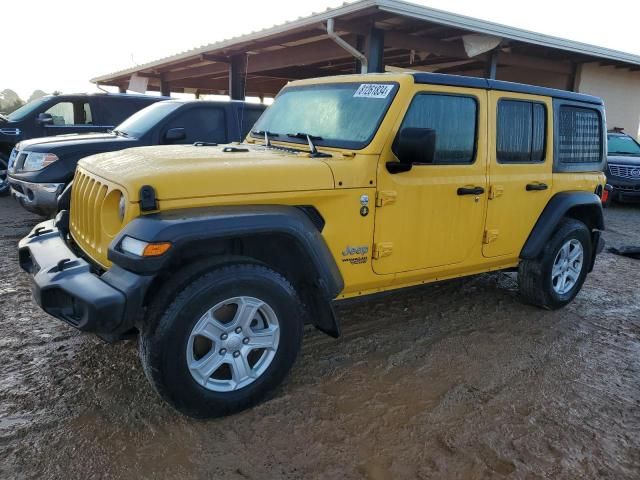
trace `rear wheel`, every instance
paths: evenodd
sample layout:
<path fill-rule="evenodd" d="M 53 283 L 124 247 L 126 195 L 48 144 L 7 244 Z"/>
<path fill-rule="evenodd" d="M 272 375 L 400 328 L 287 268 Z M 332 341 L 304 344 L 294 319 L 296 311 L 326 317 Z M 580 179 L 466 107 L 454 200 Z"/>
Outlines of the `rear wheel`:
<path fill-rule="evenodd" d="M 0 153 L 0 196 L 5 196 L 9 194 L 10 189 L 8 179 L 8 157 L 4 153 Z"/>
<path fill-rule="evenodd" d="M 301 345 L 303 321 L 303 308 L 293 287 L 279 274 L 263 266 L 251 264 L 224 266 L 208 273 L 187 285 L 158 319 L 150 319 L 141 331 L 140 352 L 145 373 L 159 394 L 178 410 L 190 416 L 202 418 L 226 415 L 248 408 L 261 400 L 284 379 L 294 362 Z"/>
<path fill-rule="evenodd" d="M 518 277 L 519 289 L 522 297 L 529 303 L 548 309 L 558 309 L 569 303 L 579 293 L 587 274 L 592 254 L 591 235 L 586 225 L 576 219 L 565 219 L 560 225 L 537 259 L 520 261 Z"/>

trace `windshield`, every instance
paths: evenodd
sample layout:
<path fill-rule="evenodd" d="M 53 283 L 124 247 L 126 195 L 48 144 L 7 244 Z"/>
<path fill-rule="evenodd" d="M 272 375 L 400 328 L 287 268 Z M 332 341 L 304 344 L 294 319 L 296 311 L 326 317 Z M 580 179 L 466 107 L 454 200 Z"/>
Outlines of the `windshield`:
<path fill-rule="evenodd" d="M 18 121 L 22 120 L 33 112 L 37 109 L 43 104 L 49 100 L 47 97 L 43 97 L 32 101 L 22 106 L 16 110 L 11 113 L 7 115 L 7 119 L 11 121 Z"/>
<path fill-rule="evenodd" d="M 608 154 L 612 155 L 616 154 L 623 155 L 629 155 L 640 156 L 640 145 L 634 140 L 630 137 L 626 136 L 612 135 L 608 135 Z"/>
<path fill-rule="evenodd" d="M 307 144 L 306 134 L 312 138 L 314 144 L 319 145 L 358 149 L 365 147 L 372 139 L 397 90 L 397 83 L 340 83 L 338 84 L 325 84 L 287 88 L 280 93 L 273 104 L 268 108 L 255 125 L 252 135 L 261 139 L 266 131 L 273 140 Z"/>
<path fill-rule="evenodd" d="M 175 110 L 182 106 L 183 102 L 176 102 L 160 101 L 140 110 L 128 118 L 114 129 L 114 131 L 123 133 L 130 137 L 139 138 L 145 134 L 154 127 L 168 115 Z"/>

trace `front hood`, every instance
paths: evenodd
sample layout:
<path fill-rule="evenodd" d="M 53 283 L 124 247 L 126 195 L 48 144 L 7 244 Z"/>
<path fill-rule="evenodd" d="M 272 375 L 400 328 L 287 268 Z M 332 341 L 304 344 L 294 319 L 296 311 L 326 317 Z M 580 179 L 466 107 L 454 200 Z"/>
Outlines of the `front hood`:
<path fill-rule="evenodd" d="M 159 200 L 165 200 L 213 196 L 329 189 L 334 188 L 334 178 L 330 168 L 323 160 L 309 157 L 308 153 L 291 153 L 262 146 L 240 145 L 235 148 L 248 150 L 239 152 L 223 152 L 231 146 L 200 147 L 184 146 L 160 146 L 132 148 L 123 151 L 100 154 L 82 159 L 78 165 L 84 169 L 109 181 L 120 185 L 127 191 L 130 201 L 138 201 L 140 188 L 145 185 L 152 185 Z"/>
<path fill-rule="evenodd" d="M 612 164 L 625 165 L 640 166 L 640 156 L 622 155 L 609 155 L 607 158 L 607 163 Z"/>
<path fill-rule="evenodd" d="M 119 148 L 126 148 L 126 143 L 134 143 L 136 139 L 122 137 L 107 133 L 95 133 L 91 134 L 77 134 L 53 136 L 25 140 L 20 143 L 20 149 L 23 151 L 48 152 L 59 153 L 68 150 L 83 149 L 87 147 L 91 144 L 97 144 L 104 145 L 108 144 L 123 145 Z"/>

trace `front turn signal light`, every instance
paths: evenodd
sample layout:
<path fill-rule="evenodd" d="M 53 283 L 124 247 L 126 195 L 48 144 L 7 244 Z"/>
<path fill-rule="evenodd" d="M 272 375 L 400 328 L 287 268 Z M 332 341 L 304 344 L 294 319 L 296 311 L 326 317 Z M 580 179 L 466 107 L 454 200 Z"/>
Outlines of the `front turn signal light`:
<path fill-rule="evenodd" d="M 151 257 L 163 255 L 165 253 L 170 249 L 172 243 L 166 242 L 160 243 L 150 243 L 144 248 L 143 253 L 143 257 Z"/>
<path fill-rule="evenodd" d="M 120 244 L 120 248 L 123 252 L 142 257 L 153 257 L 162 255 L 168 251 L 171 247 L 171 242 L 154 242 L 154 243 L 142 241 L 129 236 L 125 236 Z"/>

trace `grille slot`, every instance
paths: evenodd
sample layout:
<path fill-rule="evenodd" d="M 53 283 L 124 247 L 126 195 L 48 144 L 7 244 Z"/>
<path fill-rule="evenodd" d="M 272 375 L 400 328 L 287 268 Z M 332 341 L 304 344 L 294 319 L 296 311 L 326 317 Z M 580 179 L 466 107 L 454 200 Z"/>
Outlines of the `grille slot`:
<path fill-rule="evenodd" d="M 103 180 L 92 175 L 78 167 L 74 180 L 74 185 L 72 189 L 70 215 L 70 230 L 73 237 L 80 248 L 101 265 L 105 266 L 108 262 L 105 253 L 106 249 L 104 243 L 110 241 L 102 230 L 102 204 L 111 189 Z"/>
<path fill-rule="evenodd" d="M 621 165 L 613 164 L 609 164 L 609 170 L 613 176 L 635 179 L 640 181 L 640 166 Z"/>

